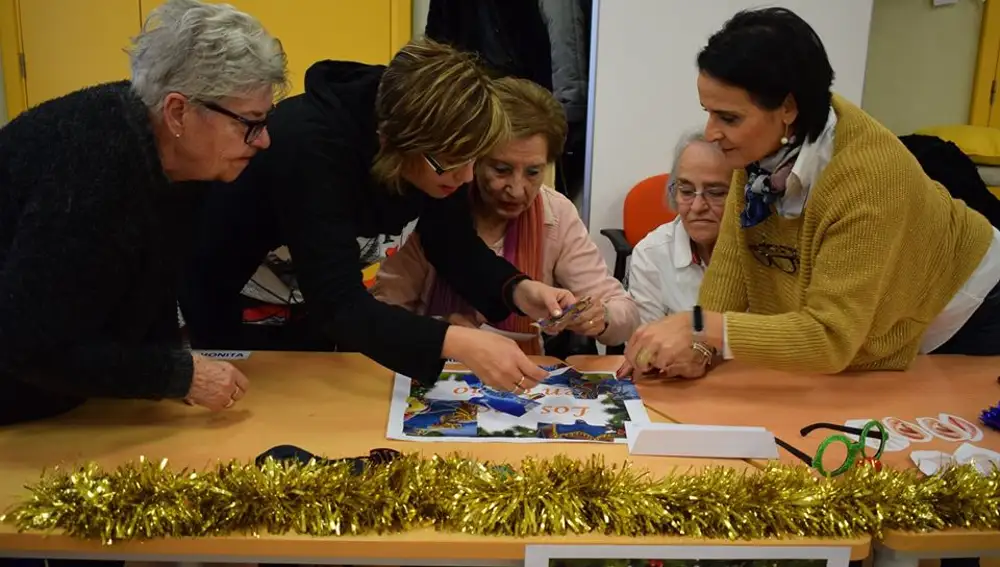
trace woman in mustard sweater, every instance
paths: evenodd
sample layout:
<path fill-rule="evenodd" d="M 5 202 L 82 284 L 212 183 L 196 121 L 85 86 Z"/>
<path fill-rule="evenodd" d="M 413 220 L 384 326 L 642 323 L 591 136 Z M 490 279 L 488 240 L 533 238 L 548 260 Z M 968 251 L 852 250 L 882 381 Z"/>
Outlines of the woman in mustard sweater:
<path fill-rule="evenodd" d="M 641 327 L 629 342 L 623 372 L 661 370 L 675 376 L 698 377 L 705 373 L 715 354 L 774 369 L 815 373 L 906 368 L 918 353 L 1000 355 L 1000 231 L 930 178 L 894 134 L 850 102 L 830 92 L 833 72 L 820 38 L 808 24 L 786 8 L 769 8 L 740 12 L 713 36 L 698 57 L 700 102 L 708 113 L 705 137 L 719 145 L 736 172 L 713 259 L 693 312 L 676 314 Z"/>

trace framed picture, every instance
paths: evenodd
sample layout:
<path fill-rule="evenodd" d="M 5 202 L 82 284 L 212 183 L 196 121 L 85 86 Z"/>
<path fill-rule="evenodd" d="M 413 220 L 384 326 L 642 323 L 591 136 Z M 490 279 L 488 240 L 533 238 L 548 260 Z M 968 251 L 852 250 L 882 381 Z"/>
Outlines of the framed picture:
<path fill-rule="evenodd" d="M 741 546 L 667 546 L 645 545 L 528 545 L 525 550 L 525 567 L 848 567 L 851 551 L 850 547 Z"/>

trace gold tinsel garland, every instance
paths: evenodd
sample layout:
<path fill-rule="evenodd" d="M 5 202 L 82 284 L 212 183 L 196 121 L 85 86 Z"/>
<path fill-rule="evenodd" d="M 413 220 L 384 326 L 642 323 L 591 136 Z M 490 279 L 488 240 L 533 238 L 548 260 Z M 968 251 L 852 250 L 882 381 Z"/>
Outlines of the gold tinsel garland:
<path fill-rule="evenodd" d="M 860 466 L 835 479 L 820 478 L 808 468 L 774 465 L 765 470 L 746 472 L 720 466 L 657 478 L 629 467 L 608 467 L 599 457 L 583 462 L 558 457 L 550 461 L 527 459 L 511 470 L 457 456 L 426 458 L 407 456 L 355 475 L 349 463 L 325 465 L 268 461 L 262 467 L 230 461 L 203 472 L 172 471 L 165 460 L 158 463 L 143 459 L 108 472 L 91 463 L 73 470 L 52 470 L 29 488 L 32 498 L 12 508 L 0 521 L 12 522 L 19 530 L 60 530 L 77 537 L 111 542 L 172 536 L 205 536 L 237 533 L 288 532 L 320 536 L 392 532 L 424 527 L 477 534 L 521 536 L 596 533 L 633 536 L 674 535 L 702 538 L 745 539 L 798 536 L 823 537 L 879 536 L 884 529 L 919 531 L 953 528 L 1000 530 L 1000 471 L 985 477 L 970 467 L 957 467 L 926 479 L 915 472 Z"/>

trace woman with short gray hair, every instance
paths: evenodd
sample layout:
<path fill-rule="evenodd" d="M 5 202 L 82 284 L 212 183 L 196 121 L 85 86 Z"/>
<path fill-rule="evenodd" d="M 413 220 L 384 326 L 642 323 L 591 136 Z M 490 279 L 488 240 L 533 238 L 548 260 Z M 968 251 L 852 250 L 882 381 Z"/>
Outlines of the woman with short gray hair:
<path fill-rule="evenodd" d="M 683 134 L 675 147 L 672 171 L 666 189 L 668 204 L 677 214 L 676 219 L 653 230 L 636 245 L 630 262 L 629 279 L 629 290 L 638 307 L 643 324 L 659 320 L 672 313 L 688 311 L 697 301 L 705 270 L 710 261 L 717 240 L 733 170 L 725 161 L 725 157 L 717 145 L 707 142 L 702 131 L 698 130 Z"/>
<path fill-rule="evenodd" d="M 170 0 L 152 12 L 130 50 L 132 80 L 92 86 L 43 103 L 21 114 L 0 130 L 0 345 L 0 425 L 60 414 L 93 397 L 184 400 L 214 410 L 230 407 L 246 393 L 247 379 L 229 363 L 208 360 L 183 348 L 177 322 L 176 301 L 178 270 L 198 193 L 182 180 L 234 180 L 257 152 L 270 144 L 265 122 L 275 99 L 287 86 L 287 63 L 281 45 L 253 18 L 226 5 L 186 0 Z"/>

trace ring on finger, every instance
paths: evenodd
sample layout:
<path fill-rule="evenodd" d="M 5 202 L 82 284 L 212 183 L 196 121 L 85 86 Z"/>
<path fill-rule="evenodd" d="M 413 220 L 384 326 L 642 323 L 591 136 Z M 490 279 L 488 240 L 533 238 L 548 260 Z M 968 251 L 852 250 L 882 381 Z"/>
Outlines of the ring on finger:
<path fill-rule="evenodd" d="M 523 388 L 523 386 L 522 385 L 526 377 L 522 376 L 515 386 L 517 388 Z"/>
<path fill-rule="evenodd" d="M 230 399 L 226 404 L 224 407 L 228 409 L 234 405 L 235 401 L 234 399 L 230 398 Z"/>
<path fill-rule="evenodd" d="M 647 367 L 651 363 L 652 355 L 650 351 L 646 349 L 641 349 L 636 358 L 636 362 L 638 366 L 643 367 Z"/>

